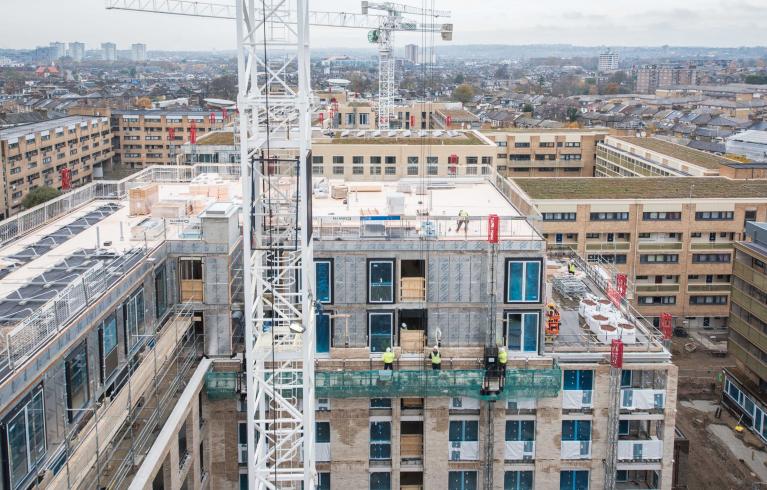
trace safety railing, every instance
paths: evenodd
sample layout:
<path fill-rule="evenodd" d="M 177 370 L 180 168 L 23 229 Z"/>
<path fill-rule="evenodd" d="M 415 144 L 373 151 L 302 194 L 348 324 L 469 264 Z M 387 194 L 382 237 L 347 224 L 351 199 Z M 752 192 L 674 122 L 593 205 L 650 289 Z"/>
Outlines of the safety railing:
<path fill-rule="evenodd" d="M 58 332 L 65 328 L 71 319 L 103 295 L 110 285 L 110 279 L 121 276 L 123 272 L 120 265 L 113 267 L 107 267 L 101 262 L 97 262 L 59 292 L 56 296 L 45 303 L 17 325 L 6 335 L 5 342 L 7 366 L 12 371 L 19 367 Z M 136 249 L 123 256 L 120 261 L 123 265 L 134 256 L 143 256 L 146 252 L 142 249 Z"/>
<path fill-rule="evenodd" d="M 451 397 L 464 396 L 479 399 L 495 400 L 548 398 L 558 396 L 561 386 L 561 371 L 558 367 L 537 369 L 510 369 L 506 371 L 505 387 L 499 394 L 481 394 L 485 374 L 485 370 L 423 370 L 324 371 L 315 373 L 316 393 L 319 398 L 384 397 L 388 398 L 433 396 L 438 397 Z"/>

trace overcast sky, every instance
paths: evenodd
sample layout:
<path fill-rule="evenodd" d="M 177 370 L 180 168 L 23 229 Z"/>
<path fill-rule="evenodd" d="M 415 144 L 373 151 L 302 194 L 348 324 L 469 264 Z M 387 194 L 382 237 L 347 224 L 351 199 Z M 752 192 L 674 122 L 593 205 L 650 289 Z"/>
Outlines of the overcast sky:
<path fill-rule="evenodd" d="M 582 45 L 645 46 L 674 45 L 727 47 L 765 45 L 764 23 L 767 18 L 767 0 L 580 0 L 532 0 L 405 0 L 409 5 L 418 6 L 435 4 L 438 8 L 451 10 L 455 27 L 454 44 L 489 43 L 504 44 L 559 43 Z M 134 42 L 147 43 L 148 49 L 187 50 L 211 50 L 234 49 L 234 28 L 230 21 L 192 18 L 109 10 L 104 9 L 104 0 L 0 0 L 0 48 L 29 48 L 55 41 L 82 41 L 91 49 L 98 48 L 101 42 L 112 41 L 118 43 L 118 49 L 126 49 Z M 315 28 L 312 32 L 312 45 L 318 47 L 366 47 L 365 33 L 355 29 Z M 314 0 L 309 3 L 313 10 L 359 12 L 359 0 Z M 416 35 L 400 35 L 396 45 L 419 41 Z M 235 0 L 212 0 L 219 3 Z"/>

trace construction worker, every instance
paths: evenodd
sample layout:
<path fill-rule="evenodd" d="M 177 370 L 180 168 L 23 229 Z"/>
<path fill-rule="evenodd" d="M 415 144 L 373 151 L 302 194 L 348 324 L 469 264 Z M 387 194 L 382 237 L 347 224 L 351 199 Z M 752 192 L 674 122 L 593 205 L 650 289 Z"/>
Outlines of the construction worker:
<path fill-rule="evenodd" d="M 431 363 L 433 371 L 434 370 L 441 370 L 441 358 L 440 353 L 438 349 L 438 346 L 434 345 L 432 352 L 430 354 Z"/>
<path fill-rule="evenodd" d="M 467 211 L 461 209 L 458 214 L 457 229 L 456 231 L 459 232 L 462 226 L 464 227 L 464 231 L 467 232 L 468 231 L 469 215 Z"/>
<path fill-rule="evenodd" d="M 393 363 L 395 359 L 395 355 L 392 351 L 391 347 L 387 347 L 385 353 L 383 354 L 384 370 L 393 370 Z"/>
<path fill-rule="evenodd" d="M 501 346 L 498 353 L 498 360 L 501 373 L 502 376 L 505 376 L 508 354 L 505 347 Z"/>
<path fill-rule="evenodd" d="M 576 268 L 574 260 L 571 259 L 568 263 L 568 271 L 570 275 L 575 275 L 576 271 Z"/>

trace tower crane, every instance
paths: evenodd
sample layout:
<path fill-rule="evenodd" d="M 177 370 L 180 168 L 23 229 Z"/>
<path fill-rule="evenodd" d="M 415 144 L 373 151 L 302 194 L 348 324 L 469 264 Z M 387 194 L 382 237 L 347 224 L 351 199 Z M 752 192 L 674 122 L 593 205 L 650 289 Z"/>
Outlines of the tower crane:
<path fill-rule="evenodd" d="M 392 108 L 396 89 L 394 77 L 395 67 L 395 59 L 393 55 L 393 43 L 395 31 L 439 32 L 443 41 L 452 41 L 453 24 L 422 23 L 403 17 L 403 14 L 417 15 L 426 18 L 434 19 L 451 16 L 450 12 L 412 7 L 407 5 L 388 2 L 379 3 L 375 2 L 362 1 L 362 13 L 367 15 L 370 10 L 384 11 L 384 15 L 379 17 L 379 26 L 368 33 L 368 42 L 378 44 L 379 56 L 379 91 L 378 114 L 378 127 L 385 130 L 390 127 Z"/>
<path fill-rule="evenodd" d="M 451 16 L 449 11 L 426 9 L 390 2 L 375 2 L 361 1 L 362 13 L 315 11 L 308 11 L 308 21 L 311 26 L 357 28 L 369 30 L 368 41 L 378 45 L 379 57 L 379 78 L 378 127 L 385 130 L 390 127 L 393 102 L 396 93 L 395 72 L 395 59 L 393 55 L 394 32 L 406 32 L 439 33 L 443 41 L 452 41 L 453 24 L 447 23 L 438 24 L 433 21 Z M 192 0 L 106 0 L 107 9 L 138 11 L 218 19 L 236 19 L 236 5 L 211 2 L 200 2 Z M 404 15 L 419 16 L 429 21 L 421 22 Z M 256 15 L 261 15 L 261 8 L 257 5 L 254 9 Z M 285 19 L 286 25 L 294 22 L 292 18 Z M 381 11 L 383 14 L 371 14 L 370 11 Z"/>

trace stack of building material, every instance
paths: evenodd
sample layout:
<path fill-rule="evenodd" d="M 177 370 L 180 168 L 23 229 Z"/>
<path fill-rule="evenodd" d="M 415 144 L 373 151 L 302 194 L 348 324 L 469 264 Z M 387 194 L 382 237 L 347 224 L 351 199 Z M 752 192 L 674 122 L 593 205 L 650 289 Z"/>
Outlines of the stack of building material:
<path fill-rule="evenodd" d="M 186 216 L 193 211 L 189 200 L 182 200 L 167 200 L 159 202 L 153 206 L 151 213 L 153 218 L 178 218 Z"/>
<path fill-rule="evenodd" d="M 423 353 L 425 345 L 425 332 L 422 330 L 400 330 L 400 345 L 403 353 Z"/>
<path fill-rule="evenodd" d="M 150 214 L 154 205 L 159 199 L 159 187 L 157 183 L 154 183 L 134 188 L 128 190 L 129 204 L 129 212 L 130 216 L 138 216 Z"/>

